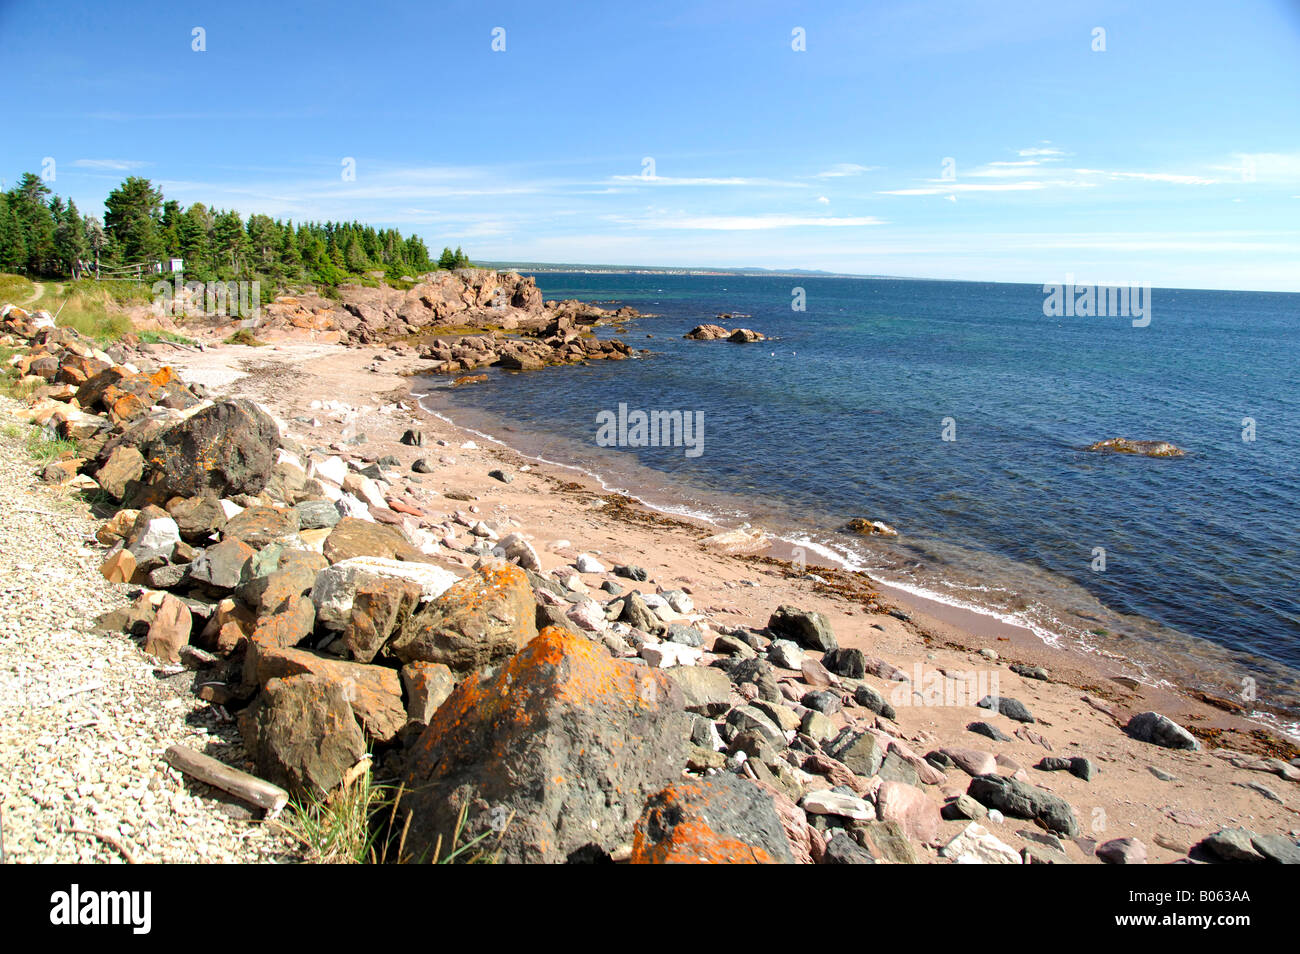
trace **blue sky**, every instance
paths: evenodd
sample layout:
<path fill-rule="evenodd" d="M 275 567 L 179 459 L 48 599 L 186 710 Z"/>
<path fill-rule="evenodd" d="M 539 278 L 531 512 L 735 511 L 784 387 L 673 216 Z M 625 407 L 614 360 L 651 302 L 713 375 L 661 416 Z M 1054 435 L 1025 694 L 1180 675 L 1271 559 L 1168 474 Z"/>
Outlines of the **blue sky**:
<path fill-rule="evenodd" d="M 1156 286 L 1300 290 L 1300 2 L 942 2 L 482 3 L 222 3 L 0 2 L 0 61 L 6 63 L 0 173 L 8 182 L 54 158 L 54 190 L 97 212 L 107 191 L 129 173 L 149 177 L 171 198 L 296 219 L 354 219 L 420 233 L 434 249 L 459 244 L 476 260 L 816 268 L 857 273 L 1010 281 L 1149 282 Z M 205 30 L 205 51 L 192 50 L 194 28 Z M 491 49 L 497 27 L 504 29 L 504 52 Z M 793 50 L 795 28 L 803 29 L 806 50 Z"/>

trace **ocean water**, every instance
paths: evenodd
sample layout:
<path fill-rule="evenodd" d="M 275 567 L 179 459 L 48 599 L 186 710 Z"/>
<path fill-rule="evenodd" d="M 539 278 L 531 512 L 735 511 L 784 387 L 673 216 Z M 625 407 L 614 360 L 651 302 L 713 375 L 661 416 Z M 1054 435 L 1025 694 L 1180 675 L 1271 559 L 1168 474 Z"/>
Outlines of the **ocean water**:
<path fill-rule="evenodd" d="M 758 525 L 825 557 L 868 570 L 887 582 L 1022 622 L 1049 642 L 1065 641 L 1129 658 L 1147 677 L 1257 694 L 1259 706 L 1300 715 L 1300 295 L 1152 289 L 1149 325 L 1135 328 L 1129 317 L 1045 317 L 1043 286 L 850 278 L 539 273 L 545 297 L 615 301 L 654 315 L 599 332 L 650 350 L 644 359 L 519 374 L 493 372 L 486 383 L 451 390 L 444 378 L 424 378 L 429 408 L 546 460 L 577 466 L 664 509 L 707 516 L 725 526 Z M 703 451 L 694 457 L 683 447 L 598 447 L 598 413 L 632 409 L 702 413 Z M 1189 452 L 1181 460 L 1090 454 L 1080 448 L 1109 436 L 1172 441 Z M 773 340 L 749 345 L 683 340 L 683 333 L 725 311 L 736 317 L 717 323 L 755 328 Z M 864 538 L 841 531 L 853 516 L 882 520 L 899 530 L 898 538 Z M 792 309 L 796 286 L 804 290 L 806 311 Z"/>

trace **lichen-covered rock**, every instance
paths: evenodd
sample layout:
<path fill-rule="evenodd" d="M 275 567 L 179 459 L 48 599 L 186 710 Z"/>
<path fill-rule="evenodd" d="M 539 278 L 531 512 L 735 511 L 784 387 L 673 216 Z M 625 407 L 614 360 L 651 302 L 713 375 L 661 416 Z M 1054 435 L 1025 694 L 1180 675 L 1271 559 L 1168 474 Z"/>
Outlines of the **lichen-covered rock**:
<path fill-rule="evenodd" d="M 391 641 L 391 652 L 404 663 L 422 661 L 444 663 L 457 673 L 465 673 L 506 658 L 530 642 L 536 635 L 535 597 L 524 570 L 512 564 L 487 564 L 456 583 L 411 618 L 404 631 Z"/>
<path fill-rule="evenodd" d="M 750 782 L 728 774 L 679 781 L 658 792 L 649 799 L 636 825 L 631 860 L 635 864 L 757 864 L 790 863 L 794 861 L 781 819 L 773 804 L 772 796 Z"/>
<path fill-rule="evenodd" d="M 279 428 L 266 412 L 250 401 L 232 400 L 205 407 L 146 442 L 142 450 L 146 463 L 146 481 L 165 498 L 210 495 L 222 497 L 240 494 L 256 495 L 264 489 L 269 478 L 280 443 Z"/>
<path fill-rule="evenodd" d="M 258 775 L 284 787 L 294 794 L 308 796 L 325 794 L 340 784 L 345 773 L 363 757 L 366 751 L 364 739 L 341 684 L 315 675 L 297 675 L 270 680 L 259 697 L 240 714 L 239 725 L 246 746 L 255 763 Z"/>
<path fill-rule="evenodd" d="M 470 675 L 440 707 L 409 753 L 404 804 L 412 816 L 407 845 L 417 855 L 430 851 L 440 835 L 448 845 L 463 808 L 467 815 L 461 843 L 487 832 L 504 862 L 558 862 L 608 851 L 628 842 L 645 799 L 678 778 L 686 760 L 687 720 L 680 693 L 664 673 L 611 657 L 601 645 L 563 629 L 550 626 L 488 678 Z"/>

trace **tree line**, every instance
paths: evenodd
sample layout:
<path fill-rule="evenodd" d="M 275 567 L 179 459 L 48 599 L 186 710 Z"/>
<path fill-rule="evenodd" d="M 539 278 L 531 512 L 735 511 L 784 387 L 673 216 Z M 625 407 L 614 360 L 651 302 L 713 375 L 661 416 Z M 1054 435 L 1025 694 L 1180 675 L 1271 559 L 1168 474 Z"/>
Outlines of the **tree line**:
<path fill-rule="evenodd" d="M 216 210 L 196 202 L 184 210 L 147 179 L 132 176 L 108 194 L 102 218 L 81 215 L 74 202 L 54 195 L 40 176 L 27 172 L 13 189 L 0 194 L 0 270 L 53 278 L 69 276 L 89 263 L 104 269 L 182 258 L 185 279 L 203 281 L 257 280 L 272 288 L 306 282 L 334 286 L 381 269 L 391 281 L 440 268 L 465 268 L 471 264 L 460 248 L 445 248 L 435 263 L 421 237 L 352 222 L 292 223 L 256 213 L 245 219 L 235 210 Z"/>

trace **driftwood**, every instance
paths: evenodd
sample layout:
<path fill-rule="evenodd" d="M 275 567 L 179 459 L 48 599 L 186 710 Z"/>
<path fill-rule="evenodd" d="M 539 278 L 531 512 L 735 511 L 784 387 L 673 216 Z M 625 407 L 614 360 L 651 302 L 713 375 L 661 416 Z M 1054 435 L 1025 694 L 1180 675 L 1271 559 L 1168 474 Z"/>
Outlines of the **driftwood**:
<path fill-rule="evenodd" d="M 288 793 L 283 789 L 243 771 L 231 767 L 213 758 L 181 745 L 172 745 L 165 751 L 165 757 L 170 765 L 185 774 L 205 783 L 221 789 L 267 811 L 269 817 L 275 817 L 287 805 Z"/>

